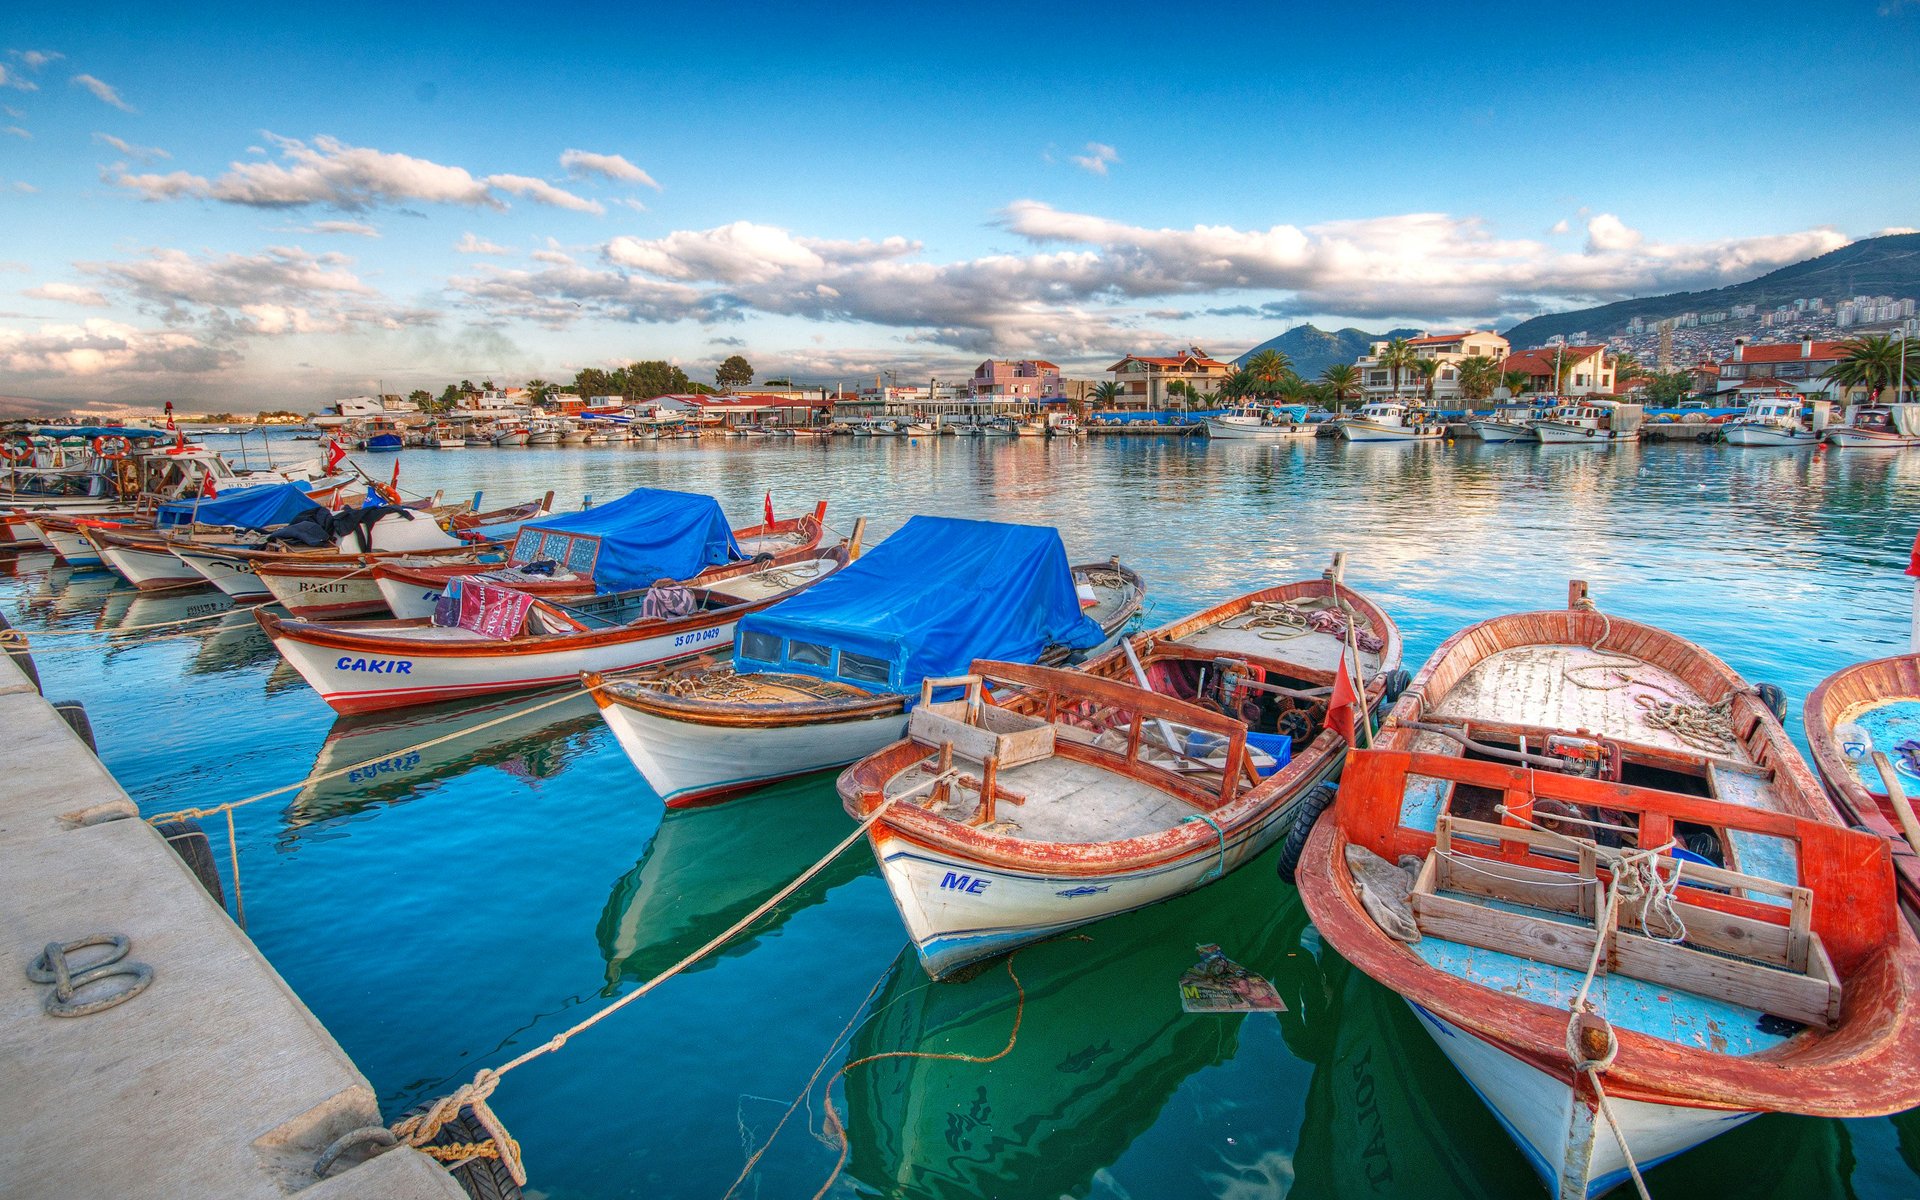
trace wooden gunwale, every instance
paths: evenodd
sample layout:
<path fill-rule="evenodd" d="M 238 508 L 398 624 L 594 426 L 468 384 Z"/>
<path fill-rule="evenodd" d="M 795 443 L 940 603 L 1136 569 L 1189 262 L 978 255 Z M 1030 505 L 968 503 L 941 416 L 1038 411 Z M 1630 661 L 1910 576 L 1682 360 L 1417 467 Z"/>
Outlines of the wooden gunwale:
<path fill-rule="evenodd" d="M 1866 706 L 1896 698 L 1920 698 L 1920 654 L 1903 654 L 1851 665 L 1826 678 L 1809 694 L 1803 706 L 1803 723 L 1814 762 L 1828 795 L 1850 821 L 1885 838 L 1890 845 L 1901 899 L 1910 913 L 1920 913 L 1920 856 L 1905 840 L 1885 794 L 1864 785 L 1850 767 L 1835 735 L 1836 727 Z"/>
<path fill-rule="evenodd" d="M 1333 673 L 1317 671 L 1288 661 L 1284 656 L 1224 655 L 1175 644 L 1177 639 L 1187 637 L 1249 612 L 1256 604 L 1273 604 L 1305 599 L 1340 599 L 1353 607 L 1363 618 L 1366 626 L 1384 641 L 1376 670 L 1367 678 L 1369 693 L 1377 693 L 1385 681 L 1379 678 L 1400 666 L 1403 650 L 1397 625 L 1381 606 L 1351 587 L 1320 578 L 1283 584 L 1238 596 L 1129 639 L 1140 653 L 1149 646 L 1169 657 L 1212 660 L 1217 657 L 1237 658 L 1252 666 L 1322 683 L 1332 683 Z"/>
<path fill-rule="evenodd" d="M 562 634 L 522 635 L 511 639 L 449 642 L 436 639 L 374 636 L 360 631 L 367 625 L 334 625 L 292 620 L 258 609 L 254 615 L 269 636 L 337 650 L 410 657 L 415 659 L 502 658 L 594 648 L 656 637 L 667 633 L 690 632 L 726 623 L 785 598 L 800 589 L 791 589 L 766 598 L 738 603 L 721 609 L 699 611 L 680 618 Z M 835 547 L 824 552 L 816 550 L 811 558 L 846 563 L 844 547 Z M 735 575 L 776 568 L 763 564 L 740 563 L 726 569 Z M 426 622 L 385 622 L 383 628 L 425 628 Z"/>
<path fill-rule="evenodd" d="M 612 693 L 603 690 L 594 692 L 595 701 L 603 708 L 625 707 L 657 717 L 720 728 L 769 729 L 842 722 L 883 716 L 904 711 L 908 696 L 878 692 L 835 699 L 774 704 L 705 701 L 695 697 L 677 697 L 663 691 L 646 690 L 634 694 Z M 1076 576 L 1088 570 L 1117 571 L 1131 586 L 1128 602 L 1109 618 L 1102 631 L 1109 636 L 1138 613 L 1146 588 L 1137 573 L 1115 562 L 1076 565 L 1070 569 Z M 1061 647 L 1042 655 L 1041 665 L 1057 665 L 1065 661 L 1069 652 Z M 1115 650 L 1096 661 L 1103 661 L 1119 653 Z"/>

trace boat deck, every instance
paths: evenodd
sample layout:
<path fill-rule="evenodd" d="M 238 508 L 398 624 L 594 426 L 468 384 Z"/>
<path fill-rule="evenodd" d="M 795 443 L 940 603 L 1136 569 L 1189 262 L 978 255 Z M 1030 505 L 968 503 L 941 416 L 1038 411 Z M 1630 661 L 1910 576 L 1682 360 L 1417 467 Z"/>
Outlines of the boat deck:
<path fill-rule="evenodd" d="M 807 534 L 798 531 L 772 534 L 736 539 L 736 543 L 744 555 L 751 557 L 763 553 L 777 554 L 805 545 L 809 539 Z"/>
<path fill-rule="evenodd" d="M 1871 793 L 1885 795 L 1886 787 L 1871 759 L 1871 751 L 1877 750 L 1888 755 L 1903 785 L 1911 795 L 1920 795 L 1920 771 L 1915 771 L 1916 763 L 1895 752 L 1903 743 L 1920 742 L 1920 697 L 1894 696 L 1849 710 L 1835 729 L 1843 745 L 1853 741 L 1856 731 L 1867 748 L 1858 758 L 1846 755 L 1849 772 Z"/>
<path fill-rule="evenodd" d="M 778 596 L 812 581 L 834 568 L 831 560 L 815 559 L 804 562 L 716 581 L 712 590 L 746 601 L 758 601 Z"/>
<path fill-rule="evenodd" d="M 1264 623 L 1257 608 L 1200 630 L 1172 639 L 1174 644 L 1211 651 L 1224 656 L 1287 662 L 1311 671 L 1332 675 L 1337 669 L 1344 646 L 1343 640 L 1329 634 L 1280 625 Z M 1359 657 L 1364 673 L 1369 680 L 1380 667 L 1380 654 L 1362 650 Z"/>
<path fill-rule="evenodd" d="M 998 771 L 996 787 L 1000 794 L 993 831 L 1000 835 L 1030 842 L 1072 844 L 1113 842 L 1165 831 L 1199 814 L 1200 810 L 1149 785 L 1087 763 L 1058 755 Z M 964 820 L 977 808 L 978 792 L 956 787 L 948 804 L 931 811 L 954 820 Z M 891 780 L 886 788 L 889 796 L 913 787 L 927 778 L 922 771 L 909 770 Z M 976 781 L 982 776 L 982 764 L 956 755 L 955 766 Z M 1022 797 L 1025 803 L 1012 804 L 1008 796 Z"/>
<path fill-rule="evenodd" d="M 1649 703 L 1663 701 L 1700 706 L 1703 698 L 1675 675 L 1651 664 L 1603 649 L 1555 644 L 1517 647 L 1495 653 L 1474 666 L 1430 711 L 1440 721 L 1483 721 L 1568 731 L 1584 730 L 1602 737 L 1680 752 L 1699 753 L 1672 732 L 1648 721 Z M 1748 757 L 1743 747 L 1731 742 L 1720 754 L 1739 761 Z"/>

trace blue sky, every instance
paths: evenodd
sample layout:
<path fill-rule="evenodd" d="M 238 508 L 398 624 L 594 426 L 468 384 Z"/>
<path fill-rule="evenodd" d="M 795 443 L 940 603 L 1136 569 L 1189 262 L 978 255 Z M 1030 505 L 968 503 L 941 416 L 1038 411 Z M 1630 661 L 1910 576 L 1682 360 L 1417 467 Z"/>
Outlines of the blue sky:
<path fill-rule="evenodd" d="M 1907 98 L 1920 89 L 1920 3 L 1864 0 L 1823 6 L 1613 6 L 1570 15 L 1547 6 L 1198 9 L 1117 6 L 774 9 L 739 5 L 411 9 L 407 6 L 46 7 L 13 15 L 0 46 L 0 395 L 306 406 L 381 384 L 393 390 L 469 376 L 568 378 L 580 366 L 669 357 L 700 378 L 736 350 L 762 370 L 826 381 L 960 373 L 983 356 L 1042 355 L 1088 372 L 1123 354 L 1188 344 L 1234 353 L 1295 323 L 1441 326 L 1509 321 L 1545 309 L 1731 282 L 1915 219 L 1920 153 Z"/>

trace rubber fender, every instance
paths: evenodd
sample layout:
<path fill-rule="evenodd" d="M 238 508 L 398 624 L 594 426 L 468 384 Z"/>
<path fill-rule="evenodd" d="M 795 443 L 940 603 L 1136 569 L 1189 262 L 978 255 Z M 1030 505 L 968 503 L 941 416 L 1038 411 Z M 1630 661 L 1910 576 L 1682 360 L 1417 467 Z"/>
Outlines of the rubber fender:
<path fill-rule="evenodd" d="M 197 819 L 183 818 L 156 824 L 154 828 L 180 857 L 215 902 L 225 909 L 224 891 L 208 836 Z"/>
<path fill-rule="evenodd" d="M 1755 686 L 1755 694 L 1783 725 L 1786 721 L 1788 706 L 1787 696 L 1783 689 L 1776 684 L 1762 683 Z"/>
<path fill-rule="evenodd" d="M 476 1158 L 452 1168 L 449 1173 L 472 1200 L 522 1200 L 523 1190 L 513 1180 L 502 1161 L 497 1158 Z M 456 1117 L 446 1123 L 428 1145 L 433 1146 L 482 1143 L 490 1139 L 490 1135 L 470 1111 L 463 1109 Z M 405 1116 L 414 1116 L 426 1111 L 425 1105 L 410 1110 Z"/>
<path fill-rule="evenodd" d="M 23 648 L 8 648 L 7 652 L 14 662 L 33 685 L 36 691 L 42 691 L 41 680 L 30 652 Z M 13 628 L 3 615 L 0 615 L 0 631 L 9 631 Z"/>
<path fill-rule="evenodd" d="M 53 702 L 53 707 L 74 732 L 87 745 L 88 749 L 97 755 L 98 749 L 93 729 L 89 718 L 82 703 L 76 700 Z"/>
<path fill-rule="evenodd" d="M 1305 847 L 1314 825 L 1324 812 L 1333 806 L 1338 794 L 1337 783 L 1323 782 L 1312 789 L 1302 799 L 1294 820 L 1282 845 L 1276 865 L 1276 873 L 1286 883 L 1295 885 L 1297 872 Z"/>
<path fill-rule="evenodd" d="M 1412 681 L 1412 675 L 1404 669 L 1395 669 L 1384 676 L 1383 704 L 1390 708 L 1405 691 Z"/>

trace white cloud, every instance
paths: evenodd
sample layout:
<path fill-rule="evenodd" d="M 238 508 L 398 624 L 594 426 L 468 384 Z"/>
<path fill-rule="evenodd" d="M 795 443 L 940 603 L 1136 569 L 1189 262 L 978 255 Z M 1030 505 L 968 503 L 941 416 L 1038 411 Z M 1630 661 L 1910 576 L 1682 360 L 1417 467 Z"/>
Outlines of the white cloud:
<path fill-rule="evenodd" d="M 501 256 L 513 254 L 511 249 L 488 240 L 482 239 L 468 231 L 454 247 L 456 253 L 475 255 L 490 255 Z"/>
<path fill-rule="evenodd" d="M 9 51 L 10 55 L 24 64 L 30 69 L 37 70 L 54 61 L 62 59 L 66 56 L 60 52 L 33 50 L 24 51 Z"/>
<path fill-rule="evenodd" d="M 114 87 L 90 74 L 82 74 L 71 77 L 70 84 L 82 87 L 104 103 L 128 113 L 136 113 L 135 109 L 124 101 Z"/>
<path fill-rule="evenodd" d="M 485 183 L 491 187 L 514 194 L 523 196 L 551 206 L 603 216 L 606 209 L 601 204 L 566 191 L 538 178 L 508 174 L 497 174 L 486 177 Z"/>
<path fill-rule="evenodd" d="M 17 126 L 5 126 L 0 132 L 26 140 L 33 140 L 33 134 L 24 128 Z"/>
<path fill-rule="evenodd" d="M 192 334 L 168 330 L 147 330 L 97 317 L 78 324 L 46 324 L 33 331 L 0 329 L 0 369 L 24 377 L 91 377 L 109 373 L 168 374 L 179 373 L 198 374 L 221 369 L 238 361 L 238 354 L 210 346 Z"/>
<path fill-rule="evenodd" d="M 94 141 L 112 148 L 124 155 L 142 162 L 149 162 L 168 159 L 172 157 L 167 151 L 158 147 L 146 147 L 133 144 L 111 134 L 97 132 L 92 135 Z"/>
<path fill-rule="evenodd" d="M 1554 223 L 1548 232 L 1552 235 L 1564 235 L 1570 232 L 1570 224 L 1566 219 L 1562 218 Z"/>
<path fill-rule="evenodd" d="M 1589 255 L 1615 251 L 1631 251 L 1640 245 L 1644 239 L 1641 233 L 1627 226 L 1613 214 L 1603 213 L 1593 217 L 1587 222 L 1588 235 L 1587 248 Z"/>
<path fill-rule="evenodd" d="M 313 222 L 300 231 L 316 234 L 350 235 L 379 240 L 381 234 L 377 228 L 367 223 L 341 220 L 325 220 Z"/>
<path fill-rule="evenodd" d="M 278 208 L 324 205 L 347 211 L 361 211 L 378 205 L 422 202 L 502 209 L 508 206 L 495 192 L 519 195 L 550 206 L 597 214 L 605 212 L 602 206 L 533 177 L 501 173 L 479 178 L 466 169 L 412 156 L 349 145 L 329 136 L 317 136 L 310 142 L 268 134 L 280 161 L 230 163 L 227 172 L 212 180 L 182 171 L 162 175 L 119 172 L 106 175 L 108 181 L 155 201 L 194 197 L 251 207 Z"/>
<path fill-rule="evenodd" d="M 38 91 L 38 85 L 14 72 L 10 72 L 6 66 L 0 64 L 0 86 L 22 91 Z"/>
<path fill-rule="evenodd" d="M 1090 142 L 1086 144 L 1086 154 L 1072 156 L 1072 161 L 1082 169 L 1103 176 L 1108 175 L 1109 164 L 1118 164 L 1121 160 L 1113 146 L 1096 142 Z"/>
<path fill-rule="evenodd" d="M 88 307 L 107 307 L 109 303 L 105 296 L 95 289 L 62 282 L 51 282 L 24 290 L 22 294 L 29 297 Z"/>
<path fill-rule="evenodd" d="M 648 212 L 647 206 L 639 200 L 631 198 L 613 198 L 611 202 L 631 209 L 636 212 Z"/>
<path fill-rule="evenodd" d="M 583 178 L 596 175 L 612 181 L 639 184 L 660 192 L 662 187 L 645 171 L 618 154 L 600 154 L 568 148 L 560 157 L 559 164 L 574 178 Z"/>
<path fill-rule="evenodd" d="M 40 190 L 34 185 L 25 181 L 16 181 L 12 186 L 15 191 L 20 193 L 31 194 L 37 193 Z"/>

